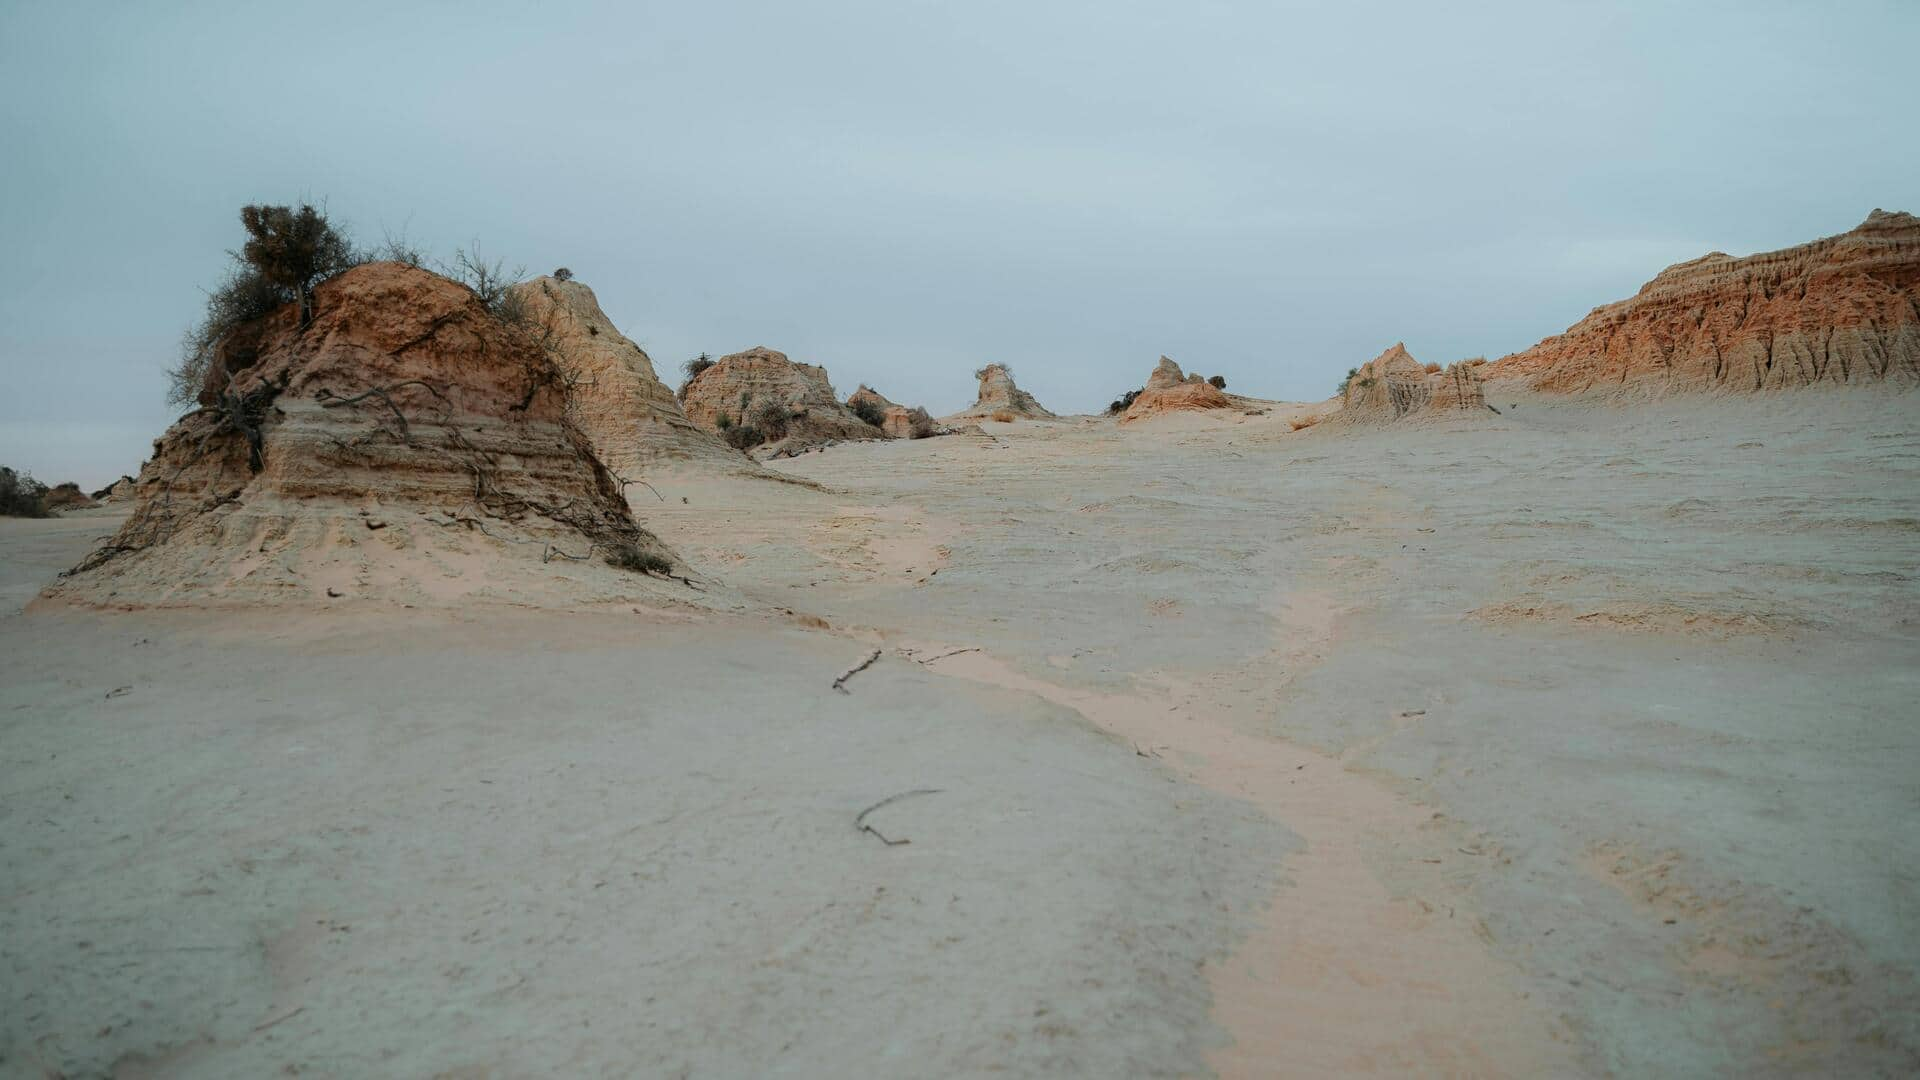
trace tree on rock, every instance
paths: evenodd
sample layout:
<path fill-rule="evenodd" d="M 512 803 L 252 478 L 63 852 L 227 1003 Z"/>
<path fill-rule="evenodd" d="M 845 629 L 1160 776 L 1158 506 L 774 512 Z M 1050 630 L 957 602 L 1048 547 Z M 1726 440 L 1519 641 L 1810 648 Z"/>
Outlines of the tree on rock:
<path fill-rule="evenodd" d="M 314 284 L 355 264 L 352 246 L 313 206 L 304 204 L 297 209 L 286 206 L 249 205 L 242 208 L 241 219 L 249 237 L 241 252 L 242 259 L 268 283 L 290 292 L 300 305 L 300 322 L 304 326 L 311 317 L 311 290 Z"/>

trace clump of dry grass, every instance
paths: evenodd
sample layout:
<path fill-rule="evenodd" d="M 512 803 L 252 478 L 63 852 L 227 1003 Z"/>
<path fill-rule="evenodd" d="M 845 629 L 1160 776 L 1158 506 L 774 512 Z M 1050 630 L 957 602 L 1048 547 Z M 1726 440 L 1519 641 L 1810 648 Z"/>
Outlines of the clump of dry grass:
<path fill-rule="evenodd" d="M 1296 432 L 1316 425 L 1321 419 L 1321 415 L 1316 414 L 1289 420 L 1290 429 Z"/>
<path fill-rule="evenodd" d="M 1008 423 L 1012 423 L 1016 422 L 1017 418 L 1016 414 L 1009 410 L 1004 409 L 995 411 L 991 414 L 990 419 L 995 422 Z"/>
<path fill-rule="evenodd" d="M 1442 365 L 1437 362 L 1428 362 L 1424 364 L 1424 370 L 1429 374 L 1441 373 L 1442 369 Z"/>

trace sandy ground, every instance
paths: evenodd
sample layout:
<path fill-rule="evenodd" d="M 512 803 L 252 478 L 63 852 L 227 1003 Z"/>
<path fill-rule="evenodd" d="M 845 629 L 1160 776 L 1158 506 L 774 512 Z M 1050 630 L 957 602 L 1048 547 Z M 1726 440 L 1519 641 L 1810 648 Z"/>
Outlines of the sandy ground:
<path fill-rule="evenodd" d="M 1504 416 L 1383 431 L 1289 430 L 1287 416 L 986 425 L 989 436 L 842 446 L 777 465 L 826 489 L 662 472 L 634 505 L 649 526 L 762 615 L 640 609 L 395 611 L 371 599 L 316 616 L 18 610 L 111 521 L 0 522 L 0 811 L 0 1071 L 25 1075 L 977 1075 L 1899 1075 L 1920 1068 L 1920 729 L 1920 397 L 1814 391 L 1742 402 L 1672 402 L 1623 411 L 1493 394 Z M 827 684 L 873 646 L 883 657 L 838 695 Z"/>

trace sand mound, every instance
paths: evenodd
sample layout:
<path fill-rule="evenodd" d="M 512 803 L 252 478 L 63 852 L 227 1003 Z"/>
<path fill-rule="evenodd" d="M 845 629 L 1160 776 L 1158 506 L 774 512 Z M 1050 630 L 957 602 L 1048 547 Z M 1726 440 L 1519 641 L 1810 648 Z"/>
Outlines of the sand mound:
<path fill-rule="evenodd" d="M 767 438 L 759 451 L 764 456 L 780 456 L 835 442 L 886 438 L 885 433 L 862 420 L 839 400 L 823 367 L 791 361 L 785 354 L 762 346 L 722 357 L 694 376 L 684 388 L 682 401 L 687 417 L 700 427 L 719 436 L 732 427 L 751 424 Z"/>
<path fill-rule="evenodd" d="M 183 417 L 158 441 L 138 483 L 136 509 L 118 533 L 47 593 L 76 602 L 128 605 L 335 599 L 360 595 L 407 603 L 490 596 L 540 603 L 615 593 L 645 579 L 606 567 L 597 556 L 619 547 L 667 554 L 631 517 L 613 479 L 570 422 L 562 375 L 531 333 L 499 322 L 465 286 L 399 263 L 374 263 L 345 272 L 315 289 L 312 321 L 302 329 L 293 305 L 237 331 L 221 365 L 232 379 L 213 403 Z M 569 597 L 556 578 L 581 584 Z"/>
<path fill-rule="evenodd" d="M 1197 374 L 1184 374 L 1179 365 L 1163 355 L 1144 388 L 1134 399 L 1121 418 L 1122 424 L 1172 412 L 1233 408 L 1236 404 L 1222 391 Z"/>
<path fill-rule="evenodd" d="M 1011 414 L 1016 417 L 1031 419 L 1055 418 L 1055 414 L 1040 405 L 1033 396 L 1018 388 L 1009 369 L 999 364 L 990 364 L 977 371 L 979 382 L 976 404 L 946 419 L 953 420 L 976 420 L 990 418 L 997 413 Z"/>
<path fill-rule="evenodd" d="M 77 483 L 69 482 L 56 485 L 47 490 L 45 503 L 49 510 L 59 511 L 90 508 L 96 505 L 96 500 L 82 491 Z"/>
<path fill-rule="evenodd" d="M 1646 393 L 1686 390 L 1750 391 L 1821 383 L 1920 382 L 1920 218 L 1877 210 L 1849 233 L 1778 251 L 1736 259 L 1718 251 L 1665 269 L 1632 298 L 1598 308 L 1563 334 L 1490 365 L 1486 378 L 1520 380 L 1533 388 L 1552 391 L 1621 390 Z"/>
<path fill-rule="evenodd" d="M 114 503 L 123 502 L 133 498 L 135 491 L 135 481 L 133 477 L 123 475 L 120 479 L 106 487 L 92 493 L 91 498 L 100 503 Z"/>
<path fill-rule="evenodd" d="M 1359 368 L 1348 381 L 1336 419 L 1350 423 L 1389 422 L 1414 417 L 1491 415 L 1486 408 L 1479 374 L 1483 367 L 1468 361 L 1458 362 L 1441 371 L 1430 372 L 1407 351 L 1403 343 L 1398 343 Z"/>
<path fill-rule="evenodd" d="M 881 418 L 879 428 L 892 438 L 915 439 L 950 434 L 951 430 L 935 422 L 925 408 L 903 406 L 893 402 L 863 383 L 847 400 L 847 408 L 864 417 L 865 410 L 870 410 Z"/>
<path fill-rule="evenodd" d="M 544 276 L 515 286 L 539 335 L 569 382 L 569 417 L 591 443 L 599 460 L 621 479 L 638 479 L 654 464 L 689 461 L 719 465 L 731 469 L 751 468 L 735 450 L 689 421 L 677 397 L 659 379 L 646 352 L 619 331 L 601 309 L 592 290 L 581 282 Z"/>

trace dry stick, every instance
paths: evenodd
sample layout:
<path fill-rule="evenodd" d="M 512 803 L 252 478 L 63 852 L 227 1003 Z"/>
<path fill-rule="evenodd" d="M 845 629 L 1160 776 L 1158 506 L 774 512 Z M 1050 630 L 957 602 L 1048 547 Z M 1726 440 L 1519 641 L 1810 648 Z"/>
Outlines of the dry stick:
<path fill-rule="evenodd" d="M 878 660 L 881 655 L 881 650 L 876 648 L 860 663 L 843 673 L 832 682 L 832 689 L 845 693 L 851 693 L 845 687 L 845 683 L 854 675 L 864 670 Z"/>
<path fill-rule="evenodd" d="M 897 846 L 911 843 L 910 839 L 904 838 L 896 840 L 890 839 L 865 822 L 866 817 L 877 810 L 897 801 L 916 796 L 939 793 L 944 789 L 914 789 L 888 797 L 862 811 L 856 818 L 856 827 L 858 831 L 870 832 L 888 846 Z"/>
<path fill-rule="evenodd" d="M 942 659 L 965 653 L 982 651 L 981 647 L 971 647 L 952 650 L 927 659 L 916 661 L 924 665 L 930 664 Z"/>

